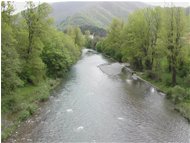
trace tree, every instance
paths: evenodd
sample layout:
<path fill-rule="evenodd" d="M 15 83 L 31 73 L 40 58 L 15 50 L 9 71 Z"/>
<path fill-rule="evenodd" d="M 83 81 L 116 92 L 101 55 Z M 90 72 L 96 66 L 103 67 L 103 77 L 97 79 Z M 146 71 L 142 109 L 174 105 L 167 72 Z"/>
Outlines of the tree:
<path fill-rule="evenodd" d="M 171 7 L 166 10 L 165 23 L 164 27 L 165 33 L 164 32 L 165 41 L 164 39 L 167 48 L 168 66 L 172 76 L 172 85 L 175 86 L 176 84 L 176 82 L 177 70 L 181 61 L 183 61 L 183 56 L 182 58 L 181 53 L 183 49 L 183 42 L 182 37 L 184 36 L 185 24 L 184 16 L 184 12 L 181 8 Z"/>
<path fill-rule="evenodd" d="M 158 7 L 153 9 L 149 8 L 145 9 L 144 14 L 145 24 L 146 29 L 146 33 L 147 41 L 146 40 L 147 44 L 146 46 L 147 48 L 147 52 L 145 54 L 146 58 L 145 61 L 145 68 L 148 70 L 152 70 L 156 54 L 157 50 L 157 44 L 158 36 L 160 28 L 161 22 L 161 15 L 160 10 Z"/>
<path fill-rule="evenodd" d="M 19 57 L 16 50 L 15 45 L 17 42 L 14 35 L 12 27 L 13 27 L 13 18 L 12 13 L 14 10 L 11 2 L 2 2 L 1 5 L 1 11 L 2 17 L 1 22 L 2 20 L 1 26 L 1 30 L 2 30 L 1 34 L 2 40 L 1 38 L 2 46 L 1 44 L 2 63 L 1 61 L 2 67 L 2 82 L 1 80 L 2 88 L 2 95 L 8 94 L 12 91 L 18 86 L 22 84 L 22 82 L 18 76 L 18 75 L 20 71 L 20 62 L 18 57 Z"/>
<path fill-rule="evenodd" d="M 84 47 L 85 42 L 85 38 L 82 33 L 79 27 L 68 27 L 66 32 L 71 38 L 72 36 L 72 40 L 73 39 L 75 44 L 81 48 L 83 45 Z"/>
<path fill-rule="evenodd" d="M 80 54 L 80 50 L 79 50 L 78 46 L 76 46 L 72 38 L 62 32 L 56 30 L 56 29 L 52 27 L 48 29 L 48 35 L 44 37 L 43 42 L 44 40 L 44 47 L 42 55 L 43 62 L 47 65 L 47 74 L 49 77 L 53 77 L 55 78 L 59 77 L 63 77 L 70 67 L 78 58 Z"/>
<path fill-rule="evenodd" d="M 124 56 L 123 57 L 123 61 L 127 61 L 131 63 L 131 64 L 134 69 L 142 71 L 143 69 L 143 61 L 148 53 L 148 49 L 147 44 L 148 46 L 148 42 L 147 37 L 148 39 L 147 32 L 146 28 L 147 30 L 146 22 L 144 18 L 144 13 L 141 11 L 137 11 L 135 12 L 129 16 L 128 21 L 122 33 L 122 52 Z"/>
<path fill-rule="evenodd" d="M 22 16 L 23 16 L 26 23 L 26 30 L 28 33 L 28 43 L 26 56 L 23 73 L 24 77 L 23 78 L 28 82 L 33 84 L 37 84 L 42 80 L 44 79 L 45 75 L 45 66 L 40 56 L 43 50 L 44 45 L 41 39 L 45 33 L 46 30 L 50 23 L 50 21 L 48 17 L 49 11 L 50 13 L 50 8 L 48 4 L 44 3 L 36 7 L 33 2 L 27 2 L 27 8 L 26 10 L 22 12 Z"/>
<path fill-rule="evenodd" d="M 121 33 L 123 29 L 124 25 L 124 22 L 117 19 L 113 19 L 113 20 L 109 28 L 108 29 L 108 36 L 105 38 L 104 43 L 105 46 L 104 51 L 107 55 L 112 56 L 116 59 L 120 61 L 121 61 L 122 57 L 121 50 L 122 39 L 121 38 Z"/>

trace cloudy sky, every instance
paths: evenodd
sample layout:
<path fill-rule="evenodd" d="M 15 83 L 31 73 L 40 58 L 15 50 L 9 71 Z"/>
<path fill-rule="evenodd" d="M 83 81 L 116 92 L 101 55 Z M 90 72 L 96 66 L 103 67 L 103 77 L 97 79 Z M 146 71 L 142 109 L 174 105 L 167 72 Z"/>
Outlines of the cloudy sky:
<path fill-rule="evenodd" d="M 167 5 L 172 3 L 176 6 L 186 7 L 190 6 L 190 4 L 189 0 L 180 0 L 182 1 L 178 0 L 128 0 L 131 1 L 138 1 L 147 3 L 152 5 L 159 6 L 167 6 Z M 15 9 L 15 13 L 22 11 L 24 8 L 25 10 L 25 0 L 13 0 L 15 1 L 14 3 Z M 52 3 L 53 2 L 68 2 L 69 0 L 39 0 L 41 1 L 37 0 L 33 0 L 36 4 L 44 2 Z M 82 0 L 84 1 L 93 1 L 91 0 Z M 74 1 L 82 1 L 80 0 L 73 0 Z M 101 0 L 93 0 L 96 1 L 103 1 Z M 111 1 L 109 0 L 102 0 L 105 1 Z M 121 1 L 127 1 L 125 0 L 118 0 Z M 72 0 L 70 0 L 71 2 Z M 113 0 L 115 1 L 117 0 Z"/>

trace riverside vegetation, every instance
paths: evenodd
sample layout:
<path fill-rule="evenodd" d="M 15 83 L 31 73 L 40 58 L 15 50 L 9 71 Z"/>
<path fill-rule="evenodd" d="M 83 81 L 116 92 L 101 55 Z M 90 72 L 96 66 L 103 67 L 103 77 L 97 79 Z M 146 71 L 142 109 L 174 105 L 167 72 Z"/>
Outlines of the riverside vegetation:
<path fill-rule="evenodd" d="M 20 122 L 25 120 L 36 111 L 40 103 L 48 99 L 50 90 L 54 88 L 60 81 L 60 80 L 69 69 L 77 60 L 80 56 L 82 47 L 85 41 L 84 37 L 78 27 L 69 27 L 65 33 L 59 31 L 54 27 L 52 19 L 48 16 L 51 11 L 51 7 L 47 3 L 43 3 L 37 6 L 32 2 L 26 2 L 27 9 L 18 14 L 14 14 L 13 2 L 2 2 L 1 5 L 1 31 L 2 42 L 1 48 L 2 63 L 1 61 L 2 68 L 2 78 L 1 82 L 2 88 L 2 124 L 2 140 L 6 139 L 16 128 Z"/>
<path fill-rule="evenodd" d="M 103 29 L 86 26 L 81 27 L 85 35 L 84 37 L 79 27 L 68 27 L 64 32 L 60 31 L 54 26 L 53 19 L 48 16 L 51 12 L 51 8 L 47 3 L 43 3 L 37 6 L 31 2 L 26 3 L 27 9 L 18 14 L 14 14 L 14 8 L 12 2 L 1 2 L 1 14 L 2 44 L 1 48 L 2 60 L 2 81 L 1 79 L 2 91 L 2 140 L 6 139 L 17 127 L 21 121 L 24 121 L 38 110 L 39 103 L 48 100 L 51 90 L 57 85 L 67 72 L 71 66 L 75 63 L 80 56 L 82 47 L 86 43 L 87 48 L 95 48 L 99 51 L 121 62 L 129 62 L 132 68 L 138 73 L 143 72 L 142 77 L 158 86 L 162 90 L 167 93 L 167 97 L 175 103 L 175 108 L 190 120 L 190 38 L 190 30 L 189 25 L 190 19 L 189 15 L 184 13 L 184 9 L 175 7 L 167 8 L 149 8 L 137 11 L 130 15 L 126 23 L 125 22 L 114 19 L 107 32 L 107 36 L 103 38 L 101 36 L 106 34 Z M 93 33 L 98 33 L 93 40 L 88 37 Z M 91 29 L 91 33 L 85 30 Z"/>
<path fill-rule="evenodd" d="M 104 38 L 99 41 L 94 48 L 98 51 L 103 53 L 121 62 L 126 62 L 130 63 L 131 67 L 138 72 L 140 76 L 154 84 L 167 94 L 167 98 L 171 99 L 171 100 L 175 105 L 175 109 L 179 111 L 183 116 L 190 120 L 190 26 L 190 17 L 183 8 L 175 7 L 167 7 L 165 8 L 158 7 L 154 8 L 149 8 L 138 10 L 131 14 L 128 18 L 127 22 L 124 23 L 123 21 L 116 19 L 113 20 L 110 26 L 107 31 L 108 35 Z"/>

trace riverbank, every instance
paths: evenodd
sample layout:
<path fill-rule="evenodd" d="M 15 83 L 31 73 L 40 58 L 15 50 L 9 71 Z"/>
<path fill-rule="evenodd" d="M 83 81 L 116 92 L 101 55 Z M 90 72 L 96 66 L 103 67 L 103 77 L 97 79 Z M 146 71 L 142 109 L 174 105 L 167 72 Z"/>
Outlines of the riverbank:
<path fill-rule="evenodd" d="M 180 114 L 190 122 L 190 100 L 187 99 L 181 100 L 180 99 L 177 103 L 174 101 L 175 95 L 174 96 L 172 95 L 168 95 L 173 93 L 171 92 L 173 88 L 173 87 L 166 86 L 163 82 L 156 81 L 149 78 L 148 79 L 148 74 L 147 76 L 146 72 L 138 72 L 134 71 L 131 69 L 127 67 L 124 68 L 128 68 L 130 71 L 130 72 L 132 71 L 137 74 L 140 79 L 144 81 L 149 83 L 152 86 L 159 91 L 163 92 L 166 96 L 167 99 L 171 101 L 174 105 L 174 110 L 178 111 Z M 114 57 L 111 57 L 102 52 L 101 52 L 104 56 L 110 58 L 112 61 L 117 62 L 119 62 L 115 59 L 112 58 Z M 188 88 L 187 91 L 188 93 Z M 190 89 L 189 90 L 190 92 Z"/>
<path fill-rule="evenodd" d="M 100 54 L 95 52 L 89 52 L 85 49 L 81 58 L 71 69 L 63 81 L 53 92 L 53 96 L 50 97 L 48 101 L 41 104 L 40 109 L 30 118 L 21 124 L 21 126 L 3 143 L 23 143 L 32 142 L 36 143 L 41 142 L 111 142 L 113 141 L 118 142 L 188 142 L 189 138 L 188 133 L 190 125 L 182 116 L 173 110 L 173 105 L 146 83 L 131 77 L 127 75 L 121 74 L 122 64 L 116 63 L 111 61 Z M 105 73 L 100 70 L 99 65 L 101 65 L 104 69 Z M 110 72 L 113 75 L 109 75 Z"/>
<path fill-rule="evenodd" d="M 43 102 L 47 101 L 50 95 L 51 95 L 51 91 L 60 84 L 61 80 L 62 79 L 48 79 L 36 86 L 34 86 L 30 85 L 25 87 L 19 88 L 15 91 L 13 95 L 5 96 L 2 97 L 2 121 L 1 130 L 2 128 L 1 139 L 2 141 L 7 139 L 20 125 L 22 122 L 26 120 L 34 114 L 35 114 Z"/>
<path fill-rule="evenodd" d="M 175 110 L 177 111 L 190 122 L 190 100 L 187 99 L 186 101 L 185 99 L 180 101 L 176 103 L 173 100 L 173 99 L 172 95 L 168 95 L 171 94 L 172 94 L 171 91 L 172 90 L 171 87 L 169 87 L 165 86 L 162 82 L 155 81 L 150 79 L 149 77 L 148 79 L 146 74 L 140 75 L 137 72 L 138 76 L 139 76 L 146 80 L 155 86 L 160 90 L 164 92 L 165 93 L 167 98 L 172 102 L 173 102 L 174 106 L 175 106 L 174 109 Z"/>
<path fill-rule="evenodd" d="M 190 122 L 190 100 L 182 100 L 176 103 L 175 103 L 173 98 L 175 98 L 171 96 L 173 95 L 168 95 L 173 93 L 171 93 L 172 87 L 165 86 L 162 82 L 157 82 L 159 81 L 152 80 L 149 78 L 148 77 L 146 73 L 132 71 L 138 75 L 138 78 L 144 81 L 145 82 L 146 82 L 157 90 L 160 91 L 165 94 L 167 99 L 169 99 L 172 103 L 173 101 L 174 106 L 174 110 L 178 111 L 178 112 Z M 131 72 L 132 70 L 129 68 L 126 67 L 124 68 Z"/>

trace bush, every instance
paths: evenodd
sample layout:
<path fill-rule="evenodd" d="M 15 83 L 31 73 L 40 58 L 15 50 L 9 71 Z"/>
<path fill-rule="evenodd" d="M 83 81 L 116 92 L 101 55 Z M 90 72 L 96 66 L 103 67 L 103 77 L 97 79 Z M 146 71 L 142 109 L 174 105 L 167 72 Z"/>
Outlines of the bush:
<path fill-rule="evenodd" d="M 171 99 L 172 97 L 172 88 L 169 88 L 166 94 L 168 99 Z"/>
<path fill-rule="evenodd" d="M 114 57 L 115 57 L 116 60 L 120 62 L 122 61 L 122 56 L 121 52 L 116 52 Z"/>
<path fill-rule="evenodd" d="M 187 88 L 186 91 L 186 97 L 184 97 L 188 100 L 190 100 L 190 88 Z"/>
<path fill-rule="evenodd" d="M 103 51 L 102 48 L 103 50 L 102 43 L 103 42 L 98 42 L 96 45 L 96 49 L 98 52 L 102 52 Z"/>
<path fill-rule="evenodd" d="M 19 118 L 21 121 L 25 121 L 30 115 L 29 111 L 25 110 L 24 110 L 19 114 Z"/>
<path fill-rule="evenodd" d="M 165 74 L 162 76 L 162 80 L 165 85 L 169 87 L 173 85 L 172 84 L 171 75 L 169 74 Z"/>
<path fill-rule="evenodd" d="M 38 99 L 40 102 L 44 102 L 48 100 L 49 98 L 49 92 L 44 90 L 44 91 L 39 92 L 38 95 Z"/>
<path fill-rule="evenodd" d="M 59 52 L 52 52 L 50 53 L 44 53 L 43 58 L 44 63 L 47 65 L 47 74 L 51 77 L 63 77 L 63 75 L 67 72 L 70 65 L 70 63 L 68 61 L 68 55 L 64 55 L 63 53 Z"/>
<path fill-rule="evenodd" d="M 147 70 L 146 72 L 147 78 L 154 80 L 159 81 L 161 80 L 158 73 L 155 72 L 150 70 Z"/>
<path fill-rule="evenodd" d="M 32 103 L 33 104 L 29 104 L 27 108 L 27 110 L 30 114 L 30 115 L 34 114 L 34 113 L 37 109 L 38 106 L 36 104 Z"/>
<path fill-rule="evenodd" d="M 187 86 L 189 86 L 190 84 L 190 74 L 188 74 L 185 78 L 184 80 L 184 84 Z"/>
<path fill-rule="evenodd" d="M 175 106 L 175 109 L 181 113 L 182 115 L 188 119 L 189 122 L 190 120 L 190 102 L 182 102 L 178 104 Z"/>
<path fill-rule="evenodd" d="M 13 95 L 8 95 L 2 98 L 2 112 L 5 113 L 11 112 L 15 112 L 17 109 L 16 97 Z"/>
<path fill-rule="evenodd" d="M 174 103 L 178 103 L 182 101 L 187 95 L 186 90 L 183 88 L 179 86 L 174 86 L 176 87 L 172 88 L 171 94 L 172 100 Z"/>

